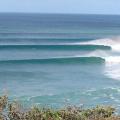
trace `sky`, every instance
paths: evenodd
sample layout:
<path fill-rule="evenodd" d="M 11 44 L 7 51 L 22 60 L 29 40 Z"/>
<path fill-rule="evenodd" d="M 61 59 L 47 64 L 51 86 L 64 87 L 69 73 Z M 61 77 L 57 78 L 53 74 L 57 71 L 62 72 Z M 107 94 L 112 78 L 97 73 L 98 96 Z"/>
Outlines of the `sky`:
<path fill-rule="evenodd" d="M 0 0 L 0 12 L 22 12 L 29 13 L 33 12 L 38 13 L 75 13 L 79 14 L 83 13 L 90 14 L 120 14 L 120 0 Z"/>

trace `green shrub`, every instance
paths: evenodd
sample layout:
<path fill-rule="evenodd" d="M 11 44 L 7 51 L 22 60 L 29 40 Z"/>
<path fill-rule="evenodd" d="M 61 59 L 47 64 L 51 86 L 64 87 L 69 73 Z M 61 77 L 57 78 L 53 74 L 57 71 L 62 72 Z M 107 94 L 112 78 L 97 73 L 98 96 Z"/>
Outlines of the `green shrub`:
<path fill-rule="evenodd" d="M 21 105 L 16 102 L 10 103 L 8 103 L 8 99 L 7 96 L 3 96 L 1 97 L 0 98 L 0 120 L 120 120 L 120 117 L 114 115 L 115 109 L 111 107 L 100 106 L 94 107 L 96 108 L 87 109 L 83 109 L 78 107 L 72 106 L 70 106 L 66 108 L 58 110 L 43 108 L 35 107 L 27 109 L 27 110 L 22 107 Z"/>

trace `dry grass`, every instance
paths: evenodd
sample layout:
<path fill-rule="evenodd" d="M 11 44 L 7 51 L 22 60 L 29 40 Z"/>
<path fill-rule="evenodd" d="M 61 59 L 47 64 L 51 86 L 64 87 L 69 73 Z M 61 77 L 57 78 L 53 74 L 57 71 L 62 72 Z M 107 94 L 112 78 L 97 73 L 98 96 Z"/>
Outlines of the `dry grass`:
<path fill-rule="evenodd" d="M 37 107 L 31 108 L 27 110 L 24 109 L 17 103 L 16 102 L 10 103 L 7 102 L 8 100 L 7 96 L 4 96 L 0 97 L 0 120 L 120 120 L 120 118 L 119 116 L 115 116 L 114 111 L 115 113 L 115 109 L 111 107 L 102 107 L 98 106 L 94 108 L 88 109 L 83 109 L 78 107 L 72 106 L 59 110 L 55 110 L 51 109 L 41 108 Z"/>

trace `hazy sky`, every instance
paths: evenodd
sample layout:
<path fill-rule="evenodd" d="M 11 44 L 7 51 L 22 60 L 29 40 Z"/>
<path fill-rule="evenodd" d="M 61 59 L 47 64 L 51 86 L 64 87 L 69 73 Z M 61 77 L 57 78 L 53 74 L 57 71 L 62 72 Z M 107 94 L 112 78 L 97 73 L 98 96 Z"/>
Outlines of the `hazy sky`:
<path fill-rule="evenodd" d="M 87 13 L 92 14 L 90 13 L 97 14 L 120 14 L 120 0 L 0 0 L 0 12 L 32 12 L 49 13 Z"/>

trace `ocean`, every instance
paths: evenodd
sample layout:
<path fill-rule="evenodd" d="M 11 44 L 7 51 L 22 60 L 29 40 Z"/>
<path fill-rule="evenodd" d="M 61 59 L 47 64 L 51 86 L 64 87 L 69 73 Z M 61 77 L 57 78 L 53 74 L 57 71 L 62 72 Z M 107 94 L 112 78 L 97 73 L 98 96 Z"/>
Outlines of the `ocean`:
<path fill-rule="evenodd" d="M 8 94 L 10 100 L 17 100 L 21 101 L 24 105 L 31 105 L 50 106 L 56 108 L 60 108 L 66 105 L 75 105 L 79 106 L 92 107 L 98 105 L 111 105 L 116 107 L 120 110 L 120 63 L 120 16 L 116 15 L 101 15 L 67 14 L 37 14 L 15 13 L 0 13 L 0 94 Z"/>

